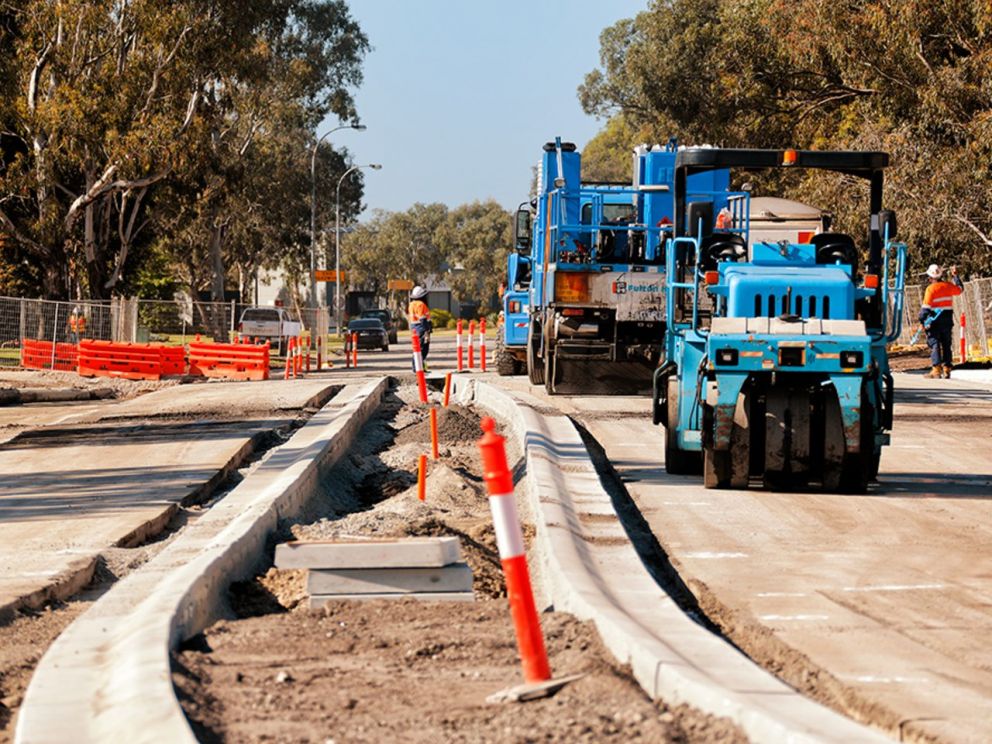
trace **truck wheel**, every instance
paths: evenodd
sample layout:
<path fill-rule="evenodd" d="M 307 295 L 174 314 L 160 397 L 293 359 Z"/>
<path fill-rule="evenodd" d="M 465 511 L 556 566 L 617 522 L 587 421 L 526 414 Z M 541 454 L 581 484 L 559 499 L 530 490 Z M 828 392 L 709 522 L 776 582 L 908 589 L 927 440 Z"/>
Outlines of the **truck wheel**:
<path fill-rule="evenodd" d="M 531 384 L 537 386 L 544 384 L 544 370 L 543 361 L 538 359 L 536 348 L 540 338 L 540 331 L 536 323 L 532 322 L 529 332 L 526 351 L 527 359 L 528 378 Z"/>
<path fill-rule="evenodd" d="M 678 378 L 670 378 L 668 382 L 665 445 L 665 471 L 671 474 L 684 475 L 698 474 L 702 466 L 700 453 L 681 449 L 678 444 Z"/>
<path fill-rule="evenodd" d="M 498 337 L 496 347 L 496 360 L 497 374 L 500 376 L 511 376 L 517 373 L 517 363 L 516 359 L 512 353 L 506 351 L 501 337 Z"/>

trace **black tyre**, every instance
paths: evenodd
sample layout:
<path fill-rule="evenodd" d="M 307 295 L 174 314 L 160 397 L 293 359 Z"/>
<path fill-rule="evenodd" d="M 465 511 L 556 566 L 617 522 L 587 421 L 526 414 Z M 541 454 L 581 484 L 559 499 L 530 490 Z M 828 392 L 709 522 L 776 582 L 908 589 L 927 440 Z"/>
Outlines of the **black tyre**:
<path fill-rule="evenodd" d="M 536 323 L 532 321 L 528 337 L 527 348 L 527 363 L 528 379 L 532 385 L 544 385 L 544 366 L 543 361 L 537 356 L 537 348 L 540 343 L 540 326 Z"/>
<path fill-rule="evenodd" d="M 497 374 L 500 376 L 512 376 L 518 373 L 518 364 L 515 356 L 504 348 L 502 337 L 498 335 L 496 349 L 496 362 Z"/>
<path fill-rule="evenodd" d="M 688 475 L 699 474 L 703 466 L 701 453 L 681 449 L 678 445 L 677 429 L 678 425 L 678 379 L 673 377 L 668 380 L 665 446 L 665 462 L 666 472 L 679 475 Z"/>
<path fill-rule="evenodd" d="M 389 350 L 389 344 L 387 343 L 381 347 L 381 351 L 386 352 L 390 351 Z"/>

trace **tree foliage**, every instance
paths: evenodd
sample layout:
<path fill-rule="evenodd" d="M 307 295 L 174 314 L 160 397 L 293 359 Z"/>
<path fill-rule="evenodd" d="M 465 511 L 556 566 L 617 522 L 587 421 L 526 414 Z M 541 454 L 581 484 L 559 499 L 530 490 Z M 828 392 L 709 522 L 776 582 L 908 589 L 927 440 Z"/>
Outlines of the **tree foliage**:
<path fill-rule="evenodd" d="M 901 236 L 911 244 L 915 265 L 958 262 L 974 272 L 992 272 L 992 75 L 992 6 L 985 0 L 861 0 L 842 4 L 831 0 L 655 0 L 648 10 L 606 29 L 601 36 L 601 68 L 588 73 L 578 95 L 586 112 L 611 119 L 590 145 L 601 163 L 607 151 L 626 160 L 631 145 L 678 135 L 683 142 L 708 142 L 725 146 L 879 149 L 891 152 L 893 165 L 887 177 L 887 206 L 899 210 Z M 819 175 L 795 179 L 768 178 L 761 184 L 836 212 L 842 229 L 863 235 L 864 195 L 842 178 Z"/>
<path fill-rule="evenodd" d="M 378 294 L 385 294 L 388 279 L 409 279 L 421 285 L 430 279 L 445 281 L 451 288 L 456 298 L 485 300 L 494 295 L 505 273 L 506 258 L 511 247 L 511 215 L 493 200 L 461 205 L 450 210 L 443 204 L 416 204 L 404 212 L 376 211 L 371 219 L 358 226 L 346 236 L 342 250 L 342 264 L 352 272 L 352 282 Z"/>
<path fill-rule="evenodd" d="M 0 227 L 4 237 L 3 262 L 31 266 L 18 280 L 54 297 L 70 295 L 98 297 L 133 288 L 144 262 L 167 258 L 193 291 L 213 286 L 215 296 L 240 275 L 279 260 L 297 260 L 308 224 L 309 152 L 314 127 L 328 114 L 350 119 L 356 114 L 350 91 L 361 82 L 361 61 L 369 43 L 341 0 L 280 0 L 268 3 L 245 3 L 234 0 L 61 0 L 57 2 L 22 0 L 2 4 L 0 19 Z M 343 168 L 343 158 L 322 153 L 322 165 Z M 360 200 L 351 188 L 347 208 L 354 211 Z"/>

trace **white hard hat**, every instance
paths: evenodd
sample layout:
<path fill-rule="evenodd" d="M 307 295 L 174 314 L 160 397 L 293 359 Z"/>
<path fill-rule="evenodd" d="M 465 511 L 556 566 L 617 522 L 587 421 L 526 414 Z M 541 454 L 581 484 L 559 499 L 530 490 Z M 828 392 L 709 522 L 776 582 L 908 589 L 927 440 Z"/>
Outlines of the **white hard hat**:
<path fill-rule="evenodd" d="M 926 275 L 931 278 L 937 279 L 941 278 L 943 272 L 941 268 L 936 264 L 931 264 L 926 271 Z"/>
<path fill-rule="evenodd" d="M 411 294 L 411 299 L 420 299 L 426 296 L 427 292 L 425 288 L 419 285 L 417 285 L 412 289 Z"/>

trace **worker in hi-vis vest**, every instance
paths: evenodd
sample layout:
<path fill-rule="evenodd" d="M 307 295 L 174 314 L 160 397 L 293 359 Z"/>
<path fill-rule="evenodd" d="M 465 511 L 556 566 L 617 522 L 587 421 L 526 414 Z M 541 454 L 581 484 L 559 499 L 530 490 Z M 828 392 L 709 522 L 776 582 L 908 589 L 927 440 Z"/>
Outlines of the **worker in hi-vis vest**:
<path fill-rule="evenodd" d="M 418 285 L 413 288 L 410 295 L 410 302 L 408 306 L 408 318 L 411 332 L 419 335 L 423 361 L 426 361 L 429 350 L 432 325 L 430 317 L 430 310 L 425 300 L 427 293 L 425 288 Z"/>
<path fill-rule="evenodd" d="M 957 274 L 956 266 L 951 266 L 949 270 L 951 281 L 943 281 L 943 271 L 937 264 L 931 264 L 925 273 L 929 278 L 929 283 L 925 291 L 922 306 L 918 317 L 926 333 L 927 343 L 931 352 L 931 371 L 925 376 L 929 378 L 950 378 L 953 364 L 952 354 L 953 310 L 953 298 L 963 293 L 963 285 Z"/>

